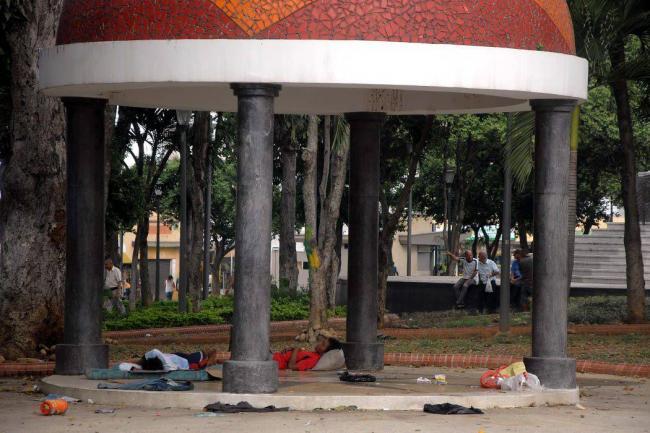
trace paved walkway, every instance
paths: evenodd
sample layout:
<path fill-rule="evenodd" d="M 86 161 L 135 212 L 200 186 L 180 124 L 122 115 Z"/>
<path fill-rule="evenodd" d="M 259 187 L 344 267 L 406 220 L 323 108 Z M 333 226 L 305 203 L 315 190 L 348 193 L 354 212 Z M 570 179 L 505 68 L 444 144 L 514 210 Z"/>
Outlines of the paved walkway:
<path fill-rule="evenodd" d="M 196 417 L 198 411 L 171 408 L 159 410 L 136 407 L 118 407 L 115 414 L 96 414 L 95 410 L 103 406 L 83 403 L 73 406 L 65 416 L 44 417 L 37 414 L 38 396 L 9 392 L 0 393 L 0 430 L 4 433 L 44 432 L 51 433 L 154 433 L 177 432 L 210 433 L 220 432 L 237 433 L 261 432 L 268 433 L 339 433 L 343 432 L 370 433 L 420 432 L 455 433 L 499 432 L 538 433 L 558 432 L 567 433 L 650 433 L 650 383 L 642 380 L 626 380 L 581 374 L 581 404 L 585 407 L 534 407 L 515 409 L 488 409 L 484 415 L 462 416 L 444 416 L 413 412 L 374 412 L 345 411 L 272 413 L 268 414 L 241 414 L 202 418 Z M 17 390 L 24 388 L 23 381 L 5 379 L 0 385 L 4 389 L 10 389 L 13 382 Z"/>

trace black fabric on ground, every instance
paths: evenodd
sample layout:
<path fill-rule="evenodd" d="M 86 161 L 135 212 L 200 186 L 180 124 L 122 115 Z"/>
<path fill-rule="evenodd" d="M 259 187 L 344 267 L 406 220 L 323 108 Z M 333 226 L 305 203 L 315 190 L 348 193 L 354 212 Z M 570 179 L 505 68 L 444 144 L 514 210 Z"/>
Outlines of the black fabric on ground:
<path fill-rule="evenodd" d="M 424 407 L 424 412 L 434 414 L 452 415 L 461 414 L 483 414 L 483 411 L 472 407 L 468 408 L 455 404 L 446 403 L 442 404 L 435 404 L 437 405 L 425 404 Z"/>
<path fill-rule="evenodd" d="M 339 377 L 340 381 L 351 382 L 376 382 L 376 377 L 372 375 L 368 374 L 351 374 L 346 371 Z"/>
<path fill-rule="evenodd" d="M 209 412 L 224 413 L 256 413 L 279 412 L 287 411 L 290 409 L 287 407 L 277 408 L 273 405 L 262 408 L 256 408 L 251 405 L 247 402 L 243 401 L 236 405 L 226 404 L 219 402 L 207 405 L 204 410 Z"/>

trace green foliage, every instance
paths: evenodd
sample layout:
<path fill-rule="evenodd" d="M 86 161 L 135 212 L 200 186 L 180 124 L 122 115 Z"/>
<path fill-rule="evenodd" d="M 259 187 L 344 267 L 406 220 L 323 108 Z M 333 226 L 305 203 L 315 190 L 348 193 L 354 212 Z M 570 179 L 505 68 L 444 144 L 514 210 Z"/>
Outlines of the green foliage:
<path fill-rule="evenodd" d="M 217 247 L 225 253 L 234 246 L 235 226 L 236 186 L 237 158 L 236 153 L 236 116 L 231 114 L 219 114 L 213 119 L 215 127 L 215 138 L 211 147 L 212 169 L 212 206 L 211 210 L 212 218 L 212 237 Z M 160 177 L 159 186 L 163 193 L 160 203 L 162 219 L 169 225 L 177 225 L 180 218 L 180 160 L 172 159 L 167 164 Z"/>
<path fill-rule="evenodd" d="M 463 115 L 461 116 L 445 116 L 439 119 L 450 131 L 448 137 L 441 135 L 429 152 L 427 152 L 420 166 L 420 179 L 415 185 L 414 193 L 415 207 L 426 215 L 442 221 L 445 213 L 443 197 L 445 188 L 444 177 L 445 167 L 456 167 L 457 173 L 455 177 L 450 200 L 455 204 L 461 190 L 466 192 L 463 225 L 478 227 L 498 224 L 502 204 L 501 200 L 503 185 L 503 165 L 502 150 L 504 146 L 506 123 L 504 115 Z"/>
<path fill-rule="evenodd" d="M 109 331 L 118 330 L 176 327 L 199 325 L 230 323 L 232 319 L 234 299 L 229 296 L 211 297 L 201 303 L 202 311 L 190 313 L 178 313 L 178 303 L 168 301 L 158 302 L 147 308 L 139 308 L 124 318 L 114 313 L 108 313 L 104 322 L 104 329 Z M 309 317 L 309 295 L 305 293 L 290 295 L 276 290 L 273 293 L 271 304 L 271 321 L 304 320 Z M 328 313 L 329 317 L 339 317 L 346 315 L 346 307 L 338 307 Z"/>

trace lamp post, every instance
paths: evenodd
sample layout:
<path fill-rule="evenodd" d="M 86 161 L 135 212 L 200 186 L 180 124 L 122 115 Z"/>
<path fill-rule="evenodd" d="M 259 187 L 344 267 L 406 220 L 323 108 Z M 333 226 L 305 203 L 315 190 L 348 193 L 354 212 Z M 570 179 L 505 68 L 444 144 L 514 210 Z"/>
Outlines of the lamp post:
<path fill-rule="evenodd" d="M 212 164 L 211 153 L 209 153 L 206 163 L 207 167 L 206 172 L 206 179 L 205 198 L 204 202 L 205 206 L 204 211 L 204 241 L 203 273 L 203 299 L 207 299 L 209 292 L 210 264 L 211 213 L 212 201 Z M 212 282 L 214 287 L 216 282 Z"/>
<path fill-rule="evenodd" d="M 451 252 L 452 246 L 452 237 L 451 222 L 449 219 L 451 215 L 450 209 L 451 201 L 451 187 L 453 183 L 455 176 L 455 168 L 448 167 L 445 171 L 444 175 L 444 179 L 446 187 L 445 192 L 446 201 L 444 210 L 445 214 L 446 229 L 447 243 L 448 252 Z M 448 258 L 448 264 L 447 271 L 448 275 L 451 275 L 451 258 Z"/>
<path fill-rule="evenodd" d="M 502 230 L 503 235 L 501 261 L 500 311 L 500 318 L 499 322 L 500 328 L 500 332 L 505 333 L 510 330 L 510 274 L 511 224 L 512 180 L 510 162 L 510 145 L 512 130 L 512 114 L 508 114 L 507 119 L 507 137 L 508 143 L 505 150 L 504 171 L 503 213 Z"/>
<path fill-rule="evenodd" d="M 156 199 L 156 212 L 157 216 L 156 221 L 156 253 L 155 276 L 155 292 L 156 300 L 161 300 L 160 273 L 160 201 L 162 194 L 162 190 L 158 185 L 154 191 Z"/>
<path fill-rule="evenodd" d="M 413 188 L 412 184 L 409 192 L 408 205 L 408 210 L 407 233 L 407 276 L 412 276 L 412 206 Z M 415 178 L 414 183 L 419 177 L 419 173 L 416 167 L 416 173 L 414 177 Z"/>
<path fill-rule="evenodd" d="M 187 312 L 187 292 L 188 288 L 187 255 L 188 240 L 187 197 L 187 132 L 192 112 L 188 111 L 181 111 L 177 110 L 176 112 L 179 128 L 179 138 L 181 162 L 180 167 L 180 238 L 180 246 L 179 307 L 179 312 Z"/>
<path fill-rule="evenodd" d="M 407 276 L 411 277 L 412 267 L 412 186 L 409 192 L 408 205 L 407 228 Z"/>

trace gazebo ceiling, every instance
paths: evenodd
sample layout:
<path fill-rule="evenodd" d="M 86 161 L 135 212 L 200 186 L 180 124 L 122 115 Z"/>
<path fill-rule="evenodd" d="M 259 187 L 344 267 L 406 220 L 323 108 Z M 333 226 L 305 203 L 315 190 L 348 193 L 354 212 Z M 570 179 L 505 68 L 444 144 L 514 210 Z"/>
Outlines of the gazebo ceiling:
<path fill-rule="evenodd" d="M 571 19 L 565 0 L 115 0 L 65 0 L 56 47 L 45 51 L 41 59 L 41 82 L 46 93 L 56 96 L 105 97 L 118 104 L 193 109 L 235 110 L 235 99 L 227 86 L 233 82 L 277 83 L 284 86 L 275 106 L 280 113 L 334 113 L 356 111 L 381 111 L 392 113 L 482 112 L 528 109 L 528 100 L 554 98 L 585 100 L 587 85 L 587 62 L 574 56 L 575 48 Z"/>

